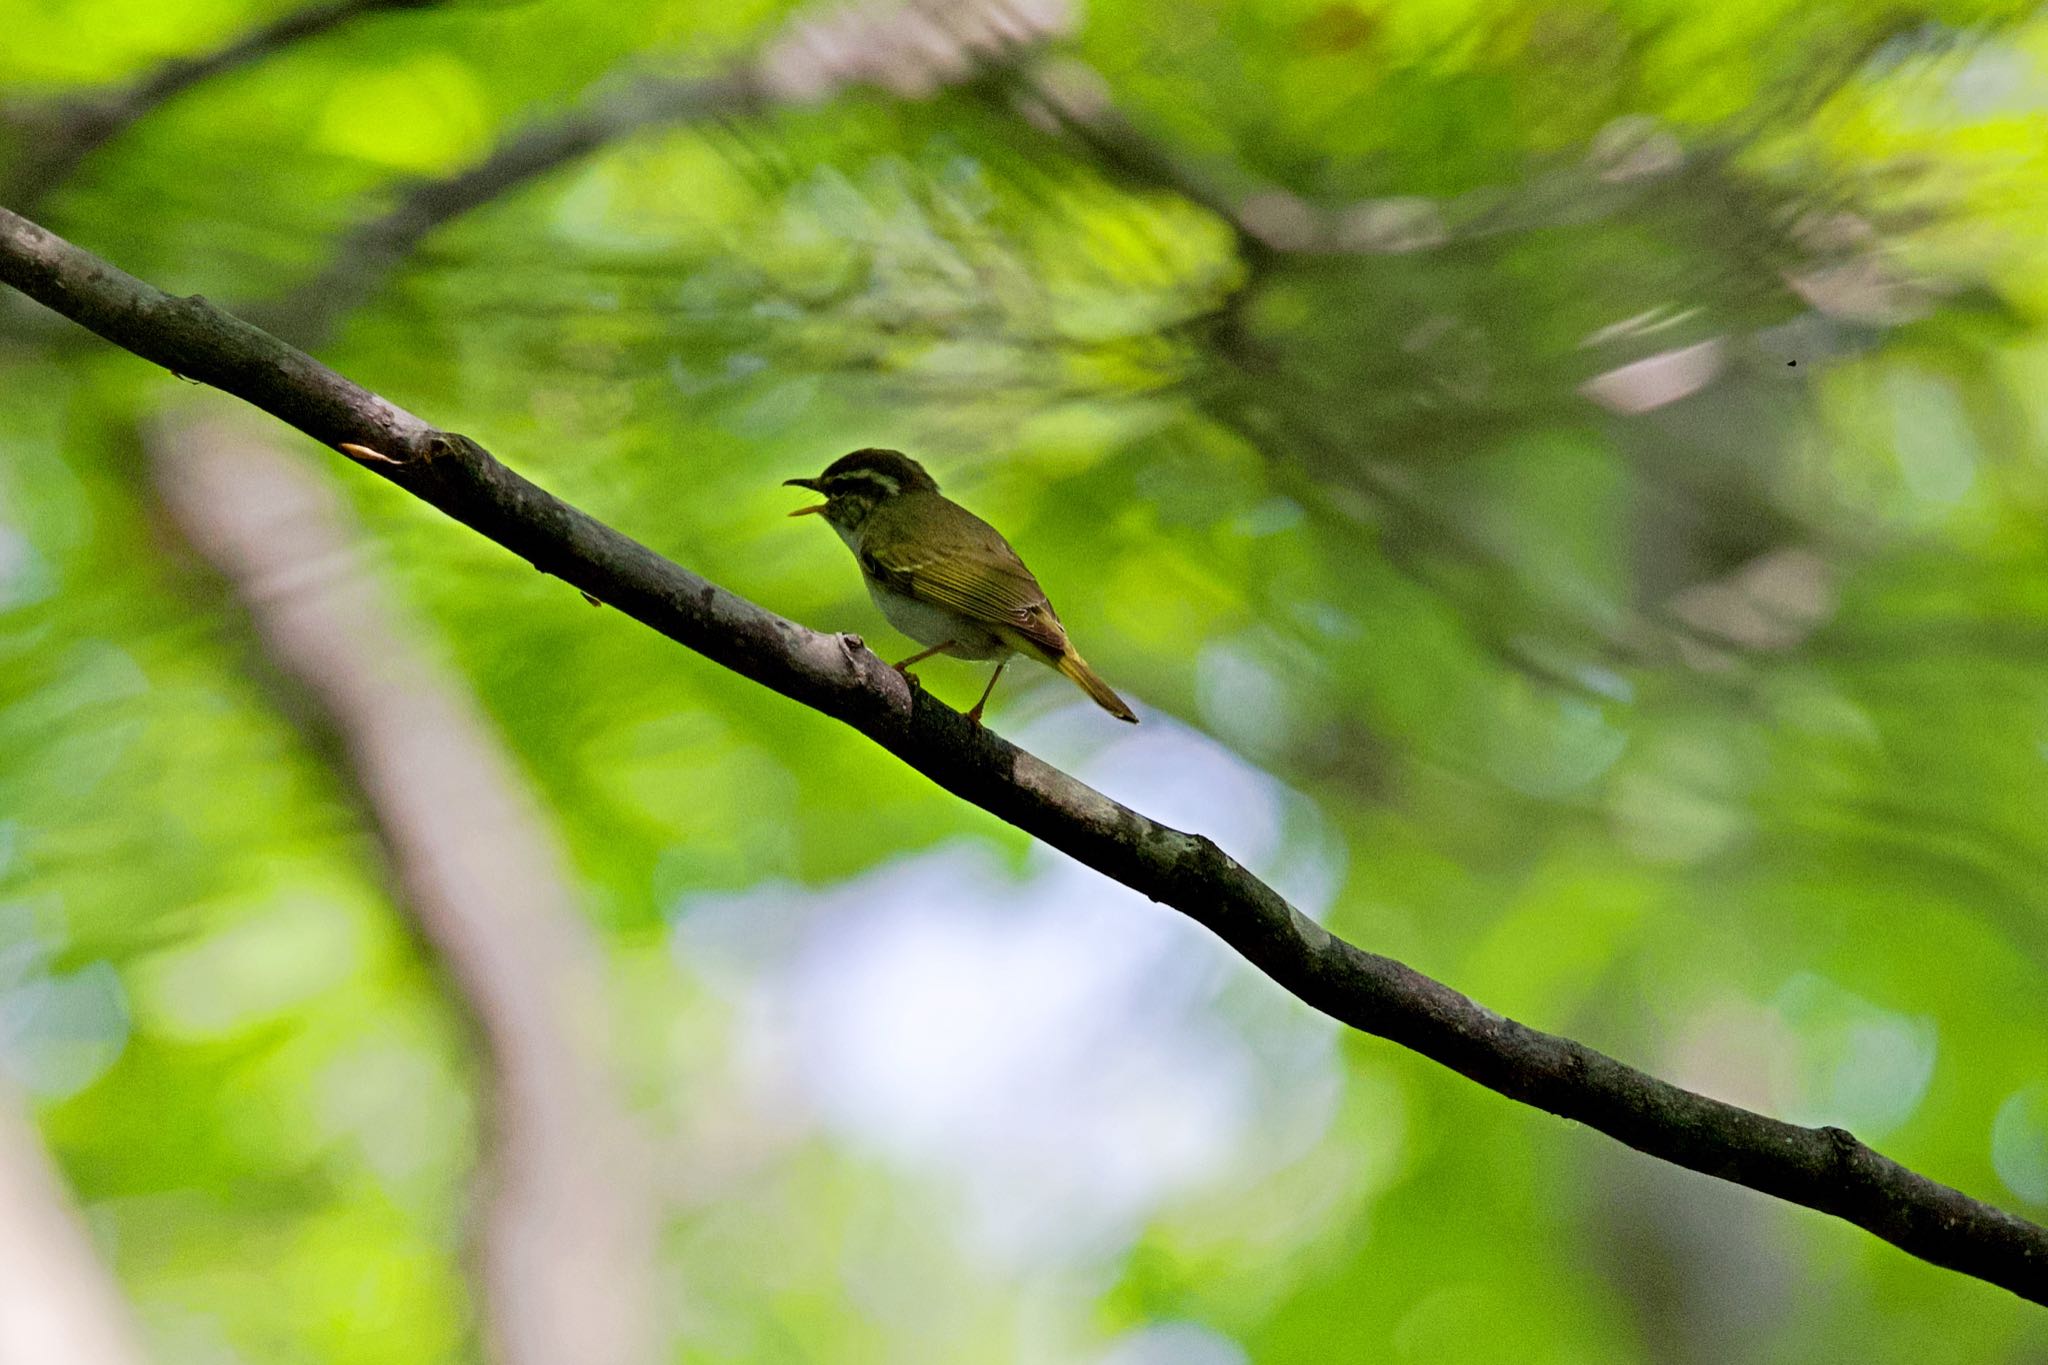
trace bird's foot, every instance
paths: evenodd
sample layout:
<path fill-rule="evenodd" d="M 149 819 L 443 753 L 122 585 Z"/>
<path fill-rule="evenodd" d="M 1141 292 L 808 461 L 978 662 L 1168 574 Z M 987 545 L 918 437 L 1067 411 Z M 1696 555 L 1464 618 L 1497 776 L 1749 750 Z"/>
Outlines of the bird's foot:
<path fill-rule="evenodd" d="M 909 666 L 921 662 L 954 646 L 954 641 L 949 640 L 889 665 L 907 679 L 913 677 L 907 671 Z"/>

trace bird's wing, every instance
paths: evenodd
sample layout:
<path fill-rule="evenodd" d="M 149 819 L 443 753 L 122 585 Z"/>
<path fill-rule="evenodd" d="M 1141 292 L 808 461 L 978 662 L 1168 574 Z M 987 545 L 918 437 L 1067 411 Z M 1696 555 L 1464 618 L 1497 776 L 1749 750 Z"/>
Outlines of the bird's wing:
<path fill-rule="evenodd" d="M 913 493 L 883 502 L 871 515 L 871 523 L 888 517 L 863 537 L 859 558 L 870 576 L 897 593 L 947 609 L 984 625 L 1006 628 L 1059 658 L 1068 649 L 1065 631 L 1038 582 L 998 531 L 940 494 Z M 896 517 L 914 519 L 916 535 L 892 534 Z"/>

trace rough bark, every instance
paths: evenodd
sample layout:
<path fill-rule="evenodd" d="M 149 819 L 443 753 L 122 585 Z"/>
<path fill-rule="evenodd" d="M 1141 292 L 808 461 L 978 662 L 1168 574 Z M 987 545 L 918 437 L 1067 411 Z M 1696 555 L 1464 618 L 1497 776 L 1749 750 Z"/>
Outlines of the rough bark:
<path fill-rule="evenodd" d="M 1302 1001 L 1353 1027 L 1412 1049 L 1509 1098 L 1584 1124 L 1648 1154 L 1842 1218 L 1917 1256 L 2048 1305 L 2048 1230 L 1942 1185 L 1875 1152 L 1838 1127 L 1803 1128 L 1681 1089 L 1577 1042 L 1506 1019 L 1434 979 L 1329 934 L 1202 836 L 1173 830 L 1117 803 L 916 690 L 853 637 L 819 634 L 721 589 L 531 484 L 469 438 L 437 429 L 203 299 L 172 297 L 19 217 L 0 209 L 0 279 L 145 359 L 238 396 L 334 448 L 531 562 L 717 663 L 858 730 L 939 785 L 1112 878 L 1191 916 Z"/>

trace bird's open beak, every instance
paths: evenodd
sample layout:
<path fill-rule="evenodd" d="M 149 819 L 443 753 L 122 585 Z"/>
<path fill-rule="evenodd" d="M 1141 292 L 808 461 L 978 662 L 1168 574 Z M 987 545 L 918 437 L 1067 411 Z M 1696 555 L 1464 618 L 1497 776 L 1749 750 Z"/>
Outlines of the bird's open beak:
<path fill-rule="evenodd" d="M 818 480 L 809 478 L 793 478 L 784 481 L 784 486 L 795 486 L 816 491 L 818 487 Z M 798 508 L 788 514 L 793 517 L 821 513 L 827 509 L 825 503 Z"/>

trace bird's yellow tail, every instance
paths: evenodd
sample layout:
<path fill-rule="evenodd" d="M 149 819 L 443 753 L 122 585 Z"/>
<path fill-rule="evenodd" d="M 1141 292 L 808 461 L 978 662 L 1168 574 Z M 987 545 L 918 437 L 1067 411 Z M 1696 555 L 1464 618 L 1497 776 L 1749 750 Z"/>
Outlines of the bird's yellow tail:
<path fill-rule="evenodd" d="M 1100 706 L 1118 718 L 1134 724 L 1139 718 L 1118 695 L 1089 666 L 1080 656 L 1070 649 L 1054 664 L 1058 671 L 1072 680 Z"/>

